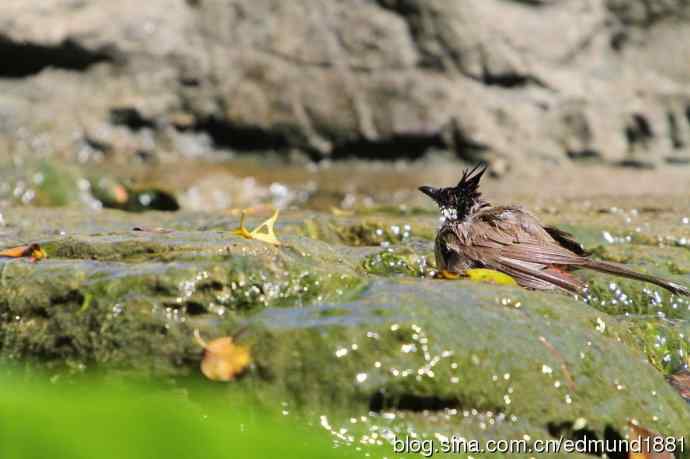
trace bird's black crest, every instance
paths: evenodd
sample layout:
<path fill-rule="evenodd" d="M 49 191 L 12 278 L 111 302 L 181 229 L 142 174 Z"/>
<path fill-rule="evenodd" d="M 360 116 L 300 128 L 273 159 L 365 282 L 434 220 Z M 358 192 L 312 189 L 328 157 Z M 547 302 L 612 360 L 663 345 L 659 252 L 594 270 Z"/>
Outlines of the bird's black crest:
<path fill-rule="evenodd" d="M 481 199 L 481 193 L 478 191 L 480 179 L 488 167 L 485 163 L 481 163 L 471 169 L 465 169 L 459 182 L 455 187 L 436 188 L 429 186 L 423 186 L 418 189 L 431 198 L 438 204 L 445 221 L 461 221 L 466 220 L 467 216 L 489 204 Z"/>
<path fill-rule="evenodd" d="M 487 163 L 481 163 L 471 169 L 465 169 L 461 178 L 456 187 L 457 191 L 468 198 L 474 200 L 478 199 L 481 195 L 478 189 L 481 178 L 487 169 Z"/>

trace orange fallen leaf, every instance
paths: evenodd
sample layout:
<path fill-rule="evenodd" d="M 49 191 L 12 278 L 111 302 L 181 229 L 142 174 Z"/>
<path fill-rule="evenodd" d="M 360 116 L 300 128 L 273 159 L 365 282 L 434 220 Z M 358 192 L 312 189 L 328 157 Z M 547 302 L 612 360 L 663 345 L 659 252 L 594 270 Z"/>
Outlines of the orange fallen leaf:
<path fill-rule="evenodd" d="M 126 188 L 121 184 L 116 184 L 112 190 L 113 196 L 114 201 L 119 204 L 126 204 L 129 199 L 129 194 Z"/>
<path fill-rule="evenodd" d="M 674 459 L 675 455 L 668 451 L 656 452 L 654 447 L 655 443 L 654 439 L 662 439 L 657 441 L 663 444 L 665 437 L 658 433 L 649 430 L 633 423 L 629 423 L 630 433 L 629 437 L 631 448 L 628 454 L 628 459 Z M 633 450 L 634 446 L 637 450 Z"/>
<path fill-rule="evenodd" d="M 201 372 L 209 379 L 215 381 L 231 381 L 239 374 L 244 371 L 251 362 L 250 349 L 246 346 L 235 344 L 232 337 L 224 337 L 215 339 L 207 343 L 200 335 L 199 331 L 195 328 L 194 335 L 196 340 L 200 346 L 204 348 L 204 352 L 201 364 Z"/>
<path fill-rule="evenodd" d="M 34 243 L 29 245 L 15 247 L 7 249 L 0 251 L 0 257 L 14 258 L 29 257 L 31 258 L 31 261 L 37 261 L 42 259 L 47 258 L 46 252 L 41 248 L 39 244 Z"/>

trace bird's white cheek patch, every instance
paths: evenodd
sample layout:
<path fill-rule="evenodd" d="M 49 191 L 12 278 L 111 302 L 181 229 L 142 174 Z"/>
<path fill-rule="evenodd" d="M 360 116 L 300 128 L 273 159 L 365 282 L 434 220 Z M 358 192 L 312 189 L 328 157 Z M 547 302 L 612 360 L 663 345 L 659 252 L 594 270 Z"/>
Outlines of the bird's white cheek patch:
<path fill-rule="evenodd" d="M 447 220 L 456 220 L 457 218 L 457 210 L 454 208 L 443 207 L 439 210 L 441 210 L 441 214 L 442 222 L 444 222 Z"/>

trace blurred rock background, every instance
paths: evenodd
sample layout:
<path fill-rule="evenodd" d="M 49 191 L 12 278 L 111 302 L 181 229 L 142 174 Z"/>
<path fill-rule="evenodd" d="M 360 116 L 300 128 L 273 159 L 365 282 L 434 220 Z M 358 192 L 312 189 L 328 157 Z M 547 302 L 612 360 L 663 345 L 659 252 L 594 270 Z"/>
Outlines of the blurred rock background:
<path fill-rule="evenodd" d="M 146 0 L 95 1 L 79 0 L 3 0 L 0 4 L 0 156 L 50 155 L 82 161 L 104 158 L 120 161 L 213 157 L 221 151 L 248 152 L 274 151 L 312 158 L 415 158 L 445 150 L 464 160 L 486 159 L 500 168 L 539 164 L 554 165 L 581 161 L 643 167 L 690 162 L 690 0 L 300 0 Z"/>

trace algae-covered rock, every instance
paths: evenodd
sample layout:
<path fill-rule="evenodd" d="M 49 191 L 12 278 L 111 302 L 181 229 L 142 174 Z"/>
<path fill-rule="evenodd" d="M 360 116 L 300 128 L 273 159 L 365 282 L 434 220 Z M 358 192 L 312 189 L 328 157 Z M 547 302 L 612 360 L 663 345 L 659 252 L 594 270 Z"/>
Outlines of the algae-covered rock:
<path fill-rule="evenodd" d="M 191 339 L 193 328 L 211 326 L 214 331 L 231 330 L 244 320 L 244 316 L 267 306 L 295 306 L 351 296 L 365 284 L 354 260 L 336 252 L 326 244 L 289 236 L 283 249 L 233 236 L 229 231 L 173 231 L 145 233 L 111 226 L 111 231 L 104 231 L 115 213 L 102 212 L 98 232 L 92 235 L 76 234 L 71 230 L 90 218 L 67 213 L 65 235 L 42 241 L 50 258 L 40 263 L 3 262 L 1 309 L 6 322 L 2 334 L 2 349 L 5 356 L 54 361 L 74 361 L 86 366 L 93 363 L 186 372 L 183 362 L 194 355 L 195 348 Z M 24 210 L 21 215 L 26 218 L 32 211 Z"/>
<path fill-rule="evenodd" d="M 421 254 L 408 247 L 394 249 L 389 247 L 381 251 L 365 257 L 362 263 L 362 267 L 367 273 L 381 275 L 403 274 L 416 277 L 433 276 L 436 270 L 430 265 L 430 260 L 433 260 L 433 254 Z"/>
<path fill-rule="evenodd" d="M 355 438 L 354 442 L 371 433 L 370 425 L 378 425 L 381 431 L 451 436 L 455 431 L 476 438 L 548 438 L 551 432 L 576 424 L 602 438 L 607 427 L 621 433 L 631 418 L 667 434 L 686 434 L 690 421 L 690 411 L 641 351 L 626 345 L 619 338 L 627 333 L 618 321 L 566 296 L 534 294 L 515 287 L 488 287 L 467 281 L 449 282 L 426 280 L 404 283 L 382 280 L 374 282 L 357 301 L 334 305 L 324 305 L 305 310 L 267 309 L 252 321 L 261 325 L 252 338 L 258 375 L 272 387 L 313 410 L 326 413 L 335 406 L 341 410 L 331 423 L 334 433 L 343 425 Z M 349 418 L 368 417 L 362 425 L 350 425 Z M 340 312 L 334 317 L 328 312 L 335 307 Z"/>
<path fill-rule="evenodd" d="M 405 434 L 437 439 L 457 434 L 476 439 L 542 439 L 585 434 L 602 438 L 624 434 L 630 420 L 667 435 L 688 435 L 690 408 L 664 379 L 684 367 L 690 348 L 689 301 L 663 293 L 657 287 L 594 273 L 577 273 L 590 284 L 589 294 L 583 299 L 552 292 L 530 292 L 519 287 L 434 279 L 433 241 L 423 232 L 435 228 L 436 216 L 416 216 L 409 235 L 395 233 L 409 221 L 409 215 L 330 215 L 285 211 L 275 225 L 280 247 L 232 235 L 240 220 L 230 214 L 89 212 L 66 209 L 9 208 L 4 210 L 3 247 L 38 241 L 49 256 L 36 264 L 25 260 L 0 260 L 0 358 L 51 366 L 53 372 L 84 371 L 97 368 L 175 377 L 197 373 L 201 351 L 193 337 L 196 328 L 207 338 L 230 336 L 243 329 L 236 342 L 251 349 L 252 364 L 232 388 L 270 405 L 277 399 L 295 414 L 320 421 L 339 444 L 380 444 Z M 603 247 L 598 256 L 624 253 L 626 262 L 636 268 L 687 283 L 687 276 L 670 268 L 690 264 L 690 253 L 684 247 L 614 244 L 599 241 L 601 227 L 575 222 L 567 229 L 590 236 L 585 245 Z M 250 216 L 246 226 L 252 228 L 266 216 Z M 652 225 L 647 232 L 664 231 Z"/>

